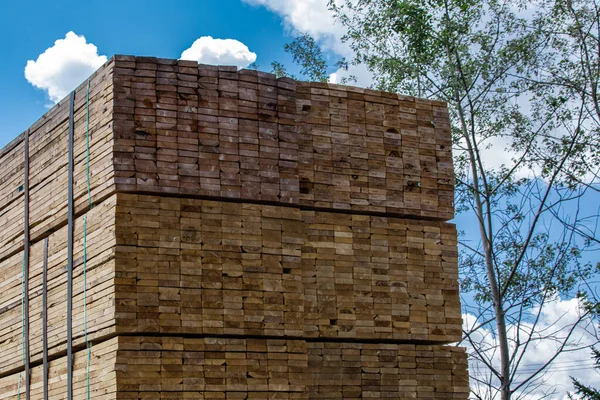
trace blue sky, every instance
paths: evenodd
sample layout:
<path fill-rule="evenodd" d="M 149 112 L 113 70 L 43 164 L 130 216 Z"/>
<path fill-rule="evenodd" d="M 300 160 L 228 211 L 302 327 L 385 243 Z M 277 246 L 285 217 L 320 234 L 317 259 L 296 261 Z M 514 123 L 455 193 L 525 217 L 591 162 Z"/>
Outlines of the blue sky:
<path fill-rule="evenodd" d="M 269 70 L 271 61 L 277 60 L 289 64 L 290 58 L 283 50 L 283 45 L 291 40 L 291 29 L 282 22 L 282 17 L 262 7 L 253 6 L 238 0 L 226 0 L 212 1 L 207 0 L 161 1 L 156 0 L 132 1 L 106 0 L 102 2 L 61 1 L 40 1 L 34 2 L 0 1 L 0 50 L 3 55 L 0 67 L 0 148 L 23 131 L 45 113 L 52 102 L 44 91 L 33 87 L 25 78 L 24 69 L 28 60 L 34 60 L 58 39 L 63 39 L 69 30 L 84 37 L 98 48 L 98 53 L 109 57 L 115 54 L 129 54 L 176 58 L 199 37 L 230 38 L 239 40 L 258 56 L 256 61 L 263 70 Z"/>

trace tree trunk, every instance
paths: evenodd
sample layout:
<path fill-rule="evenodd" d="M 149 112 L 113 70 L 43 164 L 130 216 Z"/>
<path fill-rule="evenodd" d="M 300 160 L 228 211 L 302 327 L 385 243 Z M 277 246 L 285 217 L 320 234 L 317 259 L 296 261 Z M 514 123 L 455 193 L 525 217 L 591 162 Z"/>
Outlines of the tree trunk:
<path fill-rule="evenodd" d="M 493 303 L 497 328 L 497 338 L 500 351 L 500 358 L 501 364 L 500 371 L 500 388 L 501 400 L 510 400 L 511 396 L 510 383 L 510 368 L 509 347 L 505 317 L 505 313 L 502 306 L 502 301 L 501 294 L 493 262 L 493 253 L 490 239 L 486 233 L 484 213 L 484 207 L 481 198 L 481 193 L 479 183 L 479 171 L 477 167 L 476 152 L 470 139 L 463 109 L 459 101 L 457 107 L 461 123 L 461 127 L 467 146 L 473 178 L 474 194 L 476 209 L 476 213 L 480 230 L 480 234 L 484 248 L 484 256 L 488 278 L 493 299 Z"/>

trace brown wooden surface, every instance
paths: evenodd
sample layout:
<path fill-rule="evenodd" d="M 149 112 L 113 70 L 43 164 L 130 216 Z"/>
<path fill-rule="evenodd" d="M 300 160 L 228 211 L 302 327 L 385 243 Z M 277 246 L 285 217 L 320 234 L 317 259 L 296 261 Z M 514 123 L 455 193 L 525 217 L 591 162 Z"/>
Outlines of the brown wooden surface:
<path fill-rule="evenodd" d="M 118 189 L 145 192 L 186 194 L 288 203 L 298 202 L 297 137 L 295 133 L 295 92 L 296 82 L 290 79 L 275 79 L 274 75 L 248 70 L 239 71 L 234 67 L 199 66 L 194 62 L 135 57 L 121 57 L 116 60 L 117 74 L 115 80 L 115 131 L 117 178 Z"/>
<path fill-rule="evenodd" d="M 396 344 L 318 343 L 295 340 L 212 338 L 148 337 L 135 336 L 114 338 L 93 346 L 90 368 L 90 393 L 92 399 L 355 399 L 382 398 L 402 399 L 413 398 L 444 399 L 466 399 L 468 394 L 466 367 L 466 355 L 463 349 L 443 346 L 400 345 Z M 50 363 L 50 398 L 65 399 L 66 361 L 64 357 Z M 75 352 L 74 385 L 74 397 L 84 399 L 87 389 L 86 376 L 87 350 Z M 18 399 L 18 374 L 0 378 L 0 399 Z M 31 399 L 42 399 L 41 367 L 33 367 Z"/>
<path fill-rule="evenodd" d="M 114 284 L 115 264 L 114 260 L 115 246 L 115 201 L 114 197 L 93 208 L 87 215 L 87 309 L 88 329 L 92 337 L 107 334 L 106 327 L 114 327 Z M 0 263 L 0 343 L 0 374 L 21 366 L 22 316 L 21 298 L 22 288 L 22 253 L 19 253 Z M 49 236 L 48 263 L 48 343 L 51 356 L 66 349 L 66 291 L 67 279 L 65 267 L 67 262 L 67 226 Z M 30 254 L 29 289 L 30 349 L 32 362 L 39 362 L 42 357 L 42 287 L 43 241 L 32 245 Z M 74 343 L 81 343 L 83 334 L 83 216 L 75 220 L 73 291 L 73 323 Z"/>
<path fill-rule="evenodd" d="M 450 346 L 425 346 L 406 344 L 318 343 L 307 342 L 309 359 L 308 368 L 312 373 L 313 381 L 309 388 L 309 399 L 362 399 L 379 398 L 402 399 L 467 399 L 469 391 L 466 354 L 464 349 Z"/>
<path fill-rule="evenodd" d="M 408 215 L 448 220 L 452 217 L 452 195 L 453 185 L 448 111 L 445 104 L 351 87 L 314 83 L 300 83 L 261 72 L 200 65 L 193 62 L 139 57 L 116 56 L 92 76 L 90 92 L 90 159 L 92 196 L 97 201 L 116 190 L 205 196 L 297 204 L 314 207 Z M 30 128 L 31 236 L 36 241 L 66 222 L 68 102 L 65 98 Z M 0 152 L 0 217 L 5 228 L 0 233 L 0 260 L 22 247 L 23 177 L 22 141 L 17 141 Z M 76 210 L 83 211 L 87 205 L 87 177 L 85 169 L 85 105 L 86 83 L 76 90 L 75 119 L 75 184 Z"/>
<path fill-rule="evenodd" d="M 190 332 L 207 334 L 254 335 L 439 341 L 447 343 L 460 339 L 461 328 L 455 227 L 445 223 L 299 210 L 295 208 L 140 195 L 119 194 L 117 217 L 117 292 L 125 298 L 117 306 L 119 315 L 129 315 L 124 325 L 136 324 L 138 330 L 175 333 Z"/>
<path fill-rule="evenodd" d="M 119 185 L 123 190 L 186 194 L 303 204 L 307 206 L 410 215 L 447 220 L 453 217 L 453 177 L 449 118 L 446 104 L 376 91 L 330 84 L 297 82 L 260 72 L 202 65 L 193 62 L 134 57 L 117 58 L 116 99 L 116 132 Z"/>
<path fill-rule="evenodd" d="M 449 220 L 454 216 L 453 199 L 454 181 L 451 150 L 451 139 L 448 110 L 445 103 L 354 87 L 322 83 L 300 82 L 297 87 L 297 126 L 299 138 L 300 205 L 366 212 L 379 212 Z"/>
<path fill-rule="evenodd" d="M 448 111 L 445 104 L 375 91 L 329 84 L 303 83 L 255 71 L 199 65 L 193 62 L 139 57 L 116 56 L 92 76 L 90 94 L 90 157 L 92 197 L 98 201 L 116 190 L 232 198 L 366 212 L 381 212 L 446 220 L 453 216 L 452 201 L 453 182 Z M 66 222 L 68 102 L 65 98 L 30 128 L 31 240 L 38 240 Z M 23 179 L 22 141 L 18 140 L 0 152 L 0 217 L 5 228 L 0 233 L 0 260 L 22 247 Z M 85 105 L 86 83 L 76 89 L 75 120 L 75 186 L 76 208 L 80 213 L 87 205 L 87 177 L 85 169 Z"/>

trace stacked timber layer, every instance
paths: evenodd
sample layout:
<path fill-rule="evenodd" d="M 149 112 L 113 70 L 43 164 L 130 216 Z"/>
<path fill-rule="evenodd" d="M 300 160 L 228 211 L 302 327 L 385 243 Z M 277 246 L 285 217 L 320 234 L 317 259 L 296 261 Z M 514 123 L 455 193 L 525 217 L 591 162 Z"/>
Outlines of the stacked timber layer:
<path fill-rule="evenodd" d="M 192 399 L 279 399 L 412 398 L 465 399 L 468 392 L 465 352 L 445 344 L 461 339 L 456 228 L 445 221 L 453 216 L 453 185 L 448 112 L 444 103 L 337 85 L 299 82 L 260 72 L 146 57 L 115 56 L 75 91 L 72 126 L 69 121 L 70 103 L 63 100 L 27 131 L 0 152 L 0 358 L 0 399 L 17 399 L 27 391 L 31 399 L 44 399 L 44 371 L 48 371 L 46 388 L 49 398 L 67 398 L 66 376 L 73 377 L 73 398 L 121 399 L 179 398 Z M 69 322 L 67 306 L 70 228 L 67 224 L 69 127 L 74 128 L 72 315 Z M 29 252 L 24 256 L 24 206 L 29 192 Z M 69 371 L 66 358 L 68 322 L 72 326 L 73 371 Z M 24 340 L 29 344 L 30 383 L 25 382 L 22 357 Z M 29 159 L 26 165 L 24 135 L 29 135 Z M 92 344 L 89 368 L 85 339 Z M 47 370 L 41 365 L 45 353 L 50 361 Z M 22 323 L 29 320 L 27 336 Z M 29 187 L 23 177 L 28 169 Z"/>
<path fill-rule="evenodd" d="M 212 338 L 153 337 L 144 336 L 118 336 L 94 346 L 94 358 L 89 372 L 91 398 L 112 399 L 358 399 L 375 398 L 406 399 L 410 398 L 437 399 L 457 399 L 457 387 L 465 390 L 466 364 L 464 349 L 437 345 L 340 343 L 323 343 L 276 339 Z M 66 361 L 64 356 L 49 363 L 49 394 L 52 399 L 65 397 Z M 86 350 L 75 353 L 74 397 L 84 399 L 87 391 Z M 16 398 L 18 388 L 13 376 L 0 378 L 0 399 Z M 42 399 L 42 366 L 33 368 L 31 383 L 31 398 Z"/>
<path fill-rule="evenodd" d="M 453 176 L 448 111 L 444 103 L 370 90 L 322 83 L 303 83 L 251 70 L 201 65 L 188 61 L 158 60 L 147 62 L 132 58 L 117 62 L 115 84 L 115 175 L 119 188 L 132 191 L 221 197 L 367 212 L 382 212 L 447 220 L 453 217 Z"/>

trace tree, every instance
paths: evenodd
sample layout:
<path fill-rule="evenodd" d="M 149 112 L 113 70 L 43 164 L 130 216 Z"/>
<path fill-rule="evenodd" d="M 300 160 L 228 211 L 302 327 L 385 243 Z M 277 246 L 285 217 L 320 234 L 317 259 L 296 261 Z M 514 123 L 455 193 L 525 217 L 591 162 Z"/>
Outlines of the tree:
<path fill-rule="evenodd" d="M 329 66 L 322 51 L 314 39 L 309 34 L 302 34 L 289 43 L 284 46 L 284 50 L 292 55 L 294 63 L 300 66 L 300 71 L 301 77 L 310 81 L 325 82 L 329 81 Z M 289 73 L 284 65 L 276 61 L 271 63 L 273 73 L 280 77 L 284 76 L 297 79 Z M 348 71 L 349 66 L 348 62 L 343 58 L 335 62 L 333 66 L 335 69 Z M 346 84 L 356 81 L 355 76 L 348 76 L 342 78 L 341 82 Z"/>
<path fill-rule="evenodd" d="M 309 34 L 303 34 L 284 46 L 285 51 L 293 55 L 293 61 L 301 66 L 301 70 L 300 73 L 312 81 L 327 82 L 328 78 L 327 69 L 327 63 L 320 48 Z"/>
<path fill-rule="evenodd" d="M 600 391 L 591 387 L 585 385 L 580 382 L 576 379 L 572 378 L 573 383 L 576 390 L 575 393 L 583 400 L 600 400 Z M 596 349 L 592 349 L 595 361 L 595 368 L 600 370 L 600 352 Z M 575 398 L 569 393 L 570 400 Z"/>
<path fill-rule="evenodd" d="M 474 397 L 512 399 L 539 391 L 546 372 L 560 353 L 586 347 L 576 337 L 586 330 L 595 335 L 592 317 L 599 311 L 598 302 L 587 282 L 600 271 L 600 264 L 594 265 L 588 255 L 599 243 L 595 230 L 599 213 L 584 206 L 598 190 L 598 124 L 593 114 L 597 83 L 597 57 L 581 68 L 581 61 L 573 60 L 573 48 L 581 49 L 581 60 L 599 46 L 586 50 L 582 43 L 590 41 L 589 26 L 582 24 L 581 5 L 568 0 L 539 2 L 537 11 L 528 19 L 518 17 L 526 5 L 523 1 L 469 0 L 339 0 L 329 2 L 331 10 L 348 31 L 345 38 L 355 53 L 354 64 L 365 64 L 374 74 L 376 88 L 446 101 L 449 106 L 455 144 L 456 212 L 472 214 L 477 226 L 477 241 L 466 235 L 461 242 L 461 284 L 463 291 L 471 296 L 467 311 L 476 317 L 465 327 L 463 343 L 467 345 L 479 371 L 471 376 Z M 558 320 L 548 324 L 543 318 L 546 309 L 561 299 L 579 299 L 579 314 L 566 325 Z M 523 361 L 540 340 L 554 340 L 557 349 L 535 368 Z M 499 152 L 507 152 L 513 156 L 501 165 L 492 166 L 487 160 Z M 323 70 L 323 64 L 299 56 L 295 61 Z M 565 71 L 564 79 L 550 79 L 552 68 Z M 597 25 L 598 14 L 597 10 L 584 15 Z M 571 34 L 571 39 L 565 39 L 561 29 Z M 562 59 L 552 58 L 562 48 Z M 563 11 L 562 17 L 553 15 L 558 9 Z M 581 93 L 574 101 L 573 93 Z"/>
<path fill-rule="evenodd" d="M 279 62 L 275 61 L 271 63 L 271 67 L 272 67 L 271 73 L 275 74 L 277 78 L 286 77 L 293 79 L 296 79 L 296 77 L 288 72 L 285 66 Z"/>
<path fill-rule="evenodd" d="M 581 177 L 592 174 L 593 180 L 597 182 L 597 166 L 600 161 L 600 152 L 598 148 L 600 140 L 600 4 L 595 0 L 539 0 L 534 3 L 538 11 L 536 17 L 532 21 L 532 25 L 544 46 L 531 70 L 518 73 L 514 76 L 517 80 L 516 85 L 522 90 L 530 91 L 536 99 L 533 111 L 538 118 L 550 114 L 557 114 L 557 120 L 565 120 L 571 122 L 572 129 L 579 129 L 579 139 L 574 146 L 587 146 L 595 151 L 578 151 L 578 158 L 574 158 L 576 165 L 568 165 L 567 171 L 573 174 L 565 177 L 568 184 L 581 185 Z"/>

